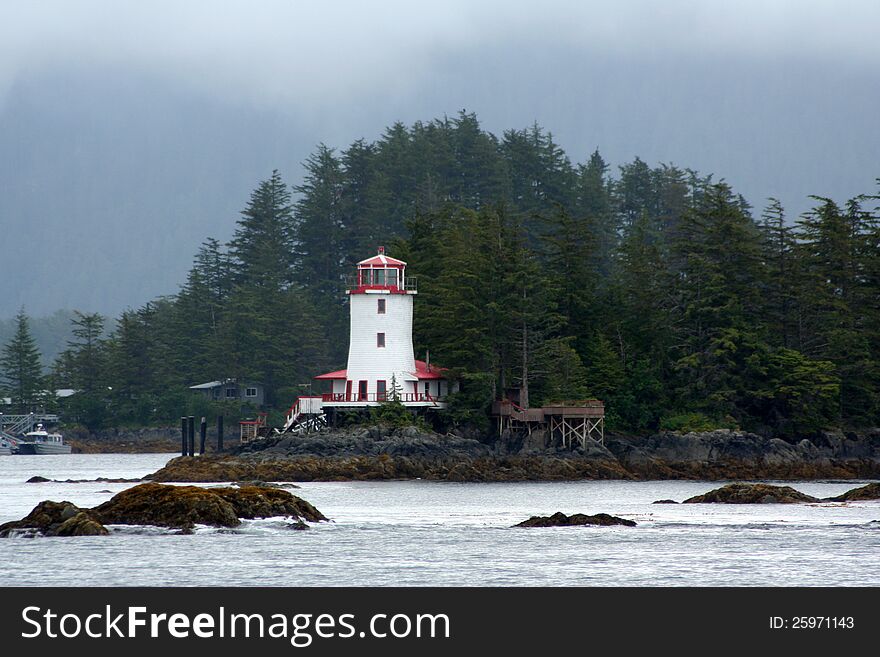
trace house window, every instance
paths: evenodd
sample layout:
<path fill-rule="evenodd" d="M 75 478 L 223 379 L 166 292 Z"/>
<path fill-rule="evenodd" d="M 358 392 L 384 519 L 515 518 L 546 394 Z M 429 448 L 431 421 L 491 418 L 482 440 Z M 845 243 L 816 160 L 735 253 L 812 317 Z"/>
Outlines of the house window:
<path fill-rule="evenodd" d="M 386 300 L 381 298 L 377 300 L 377 313 L 380 314 L 385 314 L 386 310 Z"/>
<path fill-rule="evenodd" d="M 257 397 L 257 389 L 254 387 L 248 387 L 245 392 L 245 396 L 250 398 Z"/>
<path fill-rule="evenodd" d="M 430 398 L 430 382 L 425 382 L 424 385 L 424 393 L 426 398 Z"/>
<path fill-rule="evenodd" d="M 382 333 L 377 333 L 377 347 L 382 348 L 386 347 L 385 346 L 385 334 L 384 332 Z"/>
<path fill-rule="evenodd" d="M 386 401 L 386 380 L 377 380 L 377 401 Z"/>
<path fill-rule="evenodd" d="M 358 388 L 358 401 L 367 401 L 367 380 L 360 380 Z"/>
<path fill-rule="evenodd" d="M 233 398 L 237 398 L 238 396 L 238 389 L 233 387 L 228 387 L 225 391 L 225 395 L 227 399 Z"/>

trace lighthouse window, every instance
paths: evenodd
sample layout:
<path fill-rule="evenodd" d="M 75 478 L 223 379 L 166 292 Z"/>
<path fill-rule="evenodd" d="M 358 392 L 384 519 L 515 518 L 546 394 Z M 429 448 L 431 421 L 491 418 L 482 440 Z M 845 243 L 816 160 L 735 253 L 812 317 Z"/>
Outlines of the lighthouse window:
<path fill-rule="evenodd" d="M 377 380 L 377 401 L 386 401 L 386 380 Z"/>
<path fill-rule="evenodd" d="M 373 270 L 373 278 L 374 276 L 373 284 L 377 286 L 385 286 L 385 274 L 386 270 L 383 269 Z"/>
<path fill-rule="evenodd" d="M 377 310 L 378 314 L 385 314 L 386 310 L 386 300 L 384 299 L 378 299 L 377 301 L 378 307 L 377 305 Z"/>
<path fill-rule="evenodd" d="M 385 333 L 377 333 L 377 347 L 384 348 L 385 346 Z"/>

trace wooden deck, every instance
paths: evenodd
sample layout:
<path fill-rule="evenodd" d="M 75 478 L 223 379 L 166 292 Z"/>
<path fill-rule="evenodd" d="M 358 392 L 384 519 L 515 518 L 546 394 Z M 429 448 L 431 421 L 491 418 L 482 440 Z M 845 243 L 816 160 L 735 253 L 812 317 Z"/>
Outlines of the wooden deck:
<path fill-rule="evenodd" d="M 600 443 L 604 443 L 604 402 L 592 399 L 573 401 L 559 402 L 542 407 L 525 409 L 512 402 L 505 400 L 493 402 L 491 413 L 497 423 L 499 435 L 505 431 L 531 433 L 536 429 L 547 429 L 551 439 L 559 439 L 563 446 L 571 448 L 576 440 L 584 448 L 588 439 Z"/>

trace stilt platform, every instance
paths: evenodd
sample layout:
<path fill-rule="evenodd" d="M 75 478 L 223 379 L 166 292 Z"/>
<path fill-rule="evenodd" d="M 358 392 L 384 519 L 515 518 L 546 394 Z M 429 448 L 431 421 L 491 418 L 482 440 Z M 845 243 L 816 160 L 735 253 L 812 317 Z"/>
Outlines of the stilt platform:
<path fill-rule="evenodd" d="M 492 415 L 497 424 L 499 435 L 506 431 L 530 435 L 535 429 L 543 429 L 547 431 L 551 440 L 559 440 L 564 447 L 572 448 L 576 442 L 584 448 L 589 440 L 604 444 L 604 402 L 597 400 L 586 400 L 559 402 L 538 408 L 523 408 L 510 400 L 493 401 Z"/>

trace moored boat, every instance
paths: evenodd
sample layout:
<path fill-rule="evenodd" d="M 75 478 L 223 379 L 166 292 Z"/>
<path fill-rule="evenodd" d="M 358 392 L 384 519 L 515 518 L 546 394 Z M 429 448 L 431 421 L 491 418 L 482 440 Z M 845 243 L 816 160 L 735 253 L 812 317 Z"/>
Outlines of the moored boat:
<path fill-rule="evenodd" d="M 42 424 L 38 424 L 36 430 L 29 432 L 24 435 L 23 439 L 18 442 L 18 454 L 34 454 L 39 455 L 62 454 L 70 454 L 72 450 L 71 446 L 64 444 L 62 435 L 58 433 L 49 433 L 44 429 Z"/>

